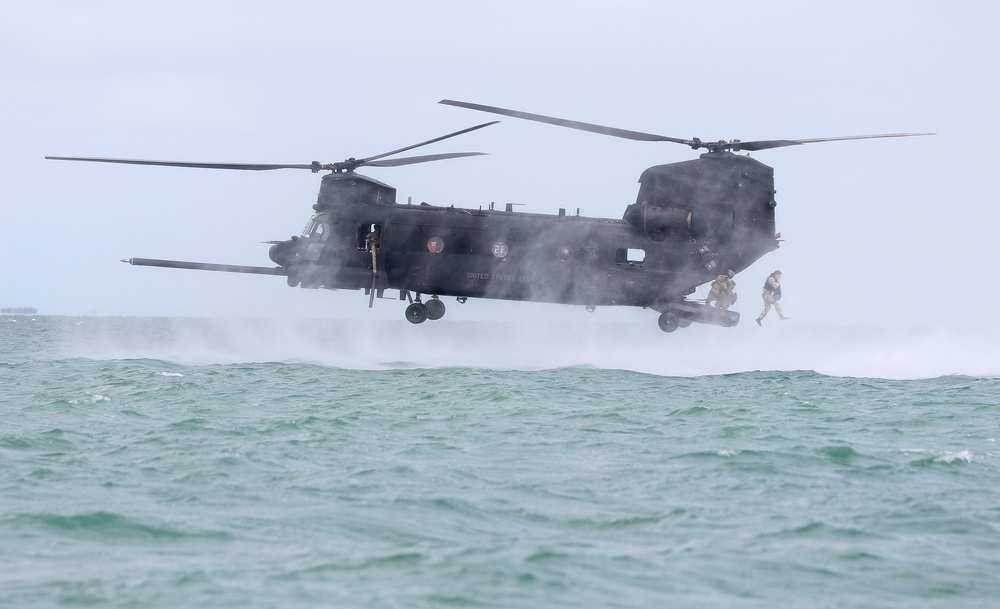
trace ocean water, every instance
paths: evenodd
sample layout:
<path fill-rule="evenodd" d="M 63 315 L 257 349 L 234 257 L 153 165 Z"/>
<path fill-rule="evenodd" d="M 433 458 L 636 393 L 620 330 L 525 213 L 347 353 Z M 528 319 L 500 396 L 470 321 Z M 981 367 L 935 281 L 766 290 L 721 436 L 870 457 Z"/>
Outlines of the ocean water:
<path fill-rule="evenodd" d="M 899 607 L 998 607 L 1000 599 L 1000 370 L 994 334 L 904 330 L 693 327 L 671 335 L 627 324 L 436 323 L 37 317 L 2 317 L 0 332 L 0 607 L 533 607 Z"/>

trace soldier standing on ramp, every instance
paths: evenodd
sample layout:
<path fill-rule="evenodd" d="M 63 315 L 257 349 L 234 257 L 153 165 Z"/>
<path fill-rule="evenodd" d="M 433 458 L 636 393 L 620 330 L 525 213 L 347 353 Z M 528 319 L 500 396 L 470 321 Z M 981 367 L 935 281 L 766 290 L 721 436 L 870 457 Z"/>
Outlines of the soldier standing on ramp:
<path fill-rule="evenodd" d="M 735 285 L 733 278 L 735 274 L 732 270 L 728 270 L 725 274 L 721 274 L 711 283 L 711 289 L 705 302 L 706 305 L 710 305 L 714 301 L 716 307 L 724 311 L 734 304 L 737 297 L 734 291 Z"/>

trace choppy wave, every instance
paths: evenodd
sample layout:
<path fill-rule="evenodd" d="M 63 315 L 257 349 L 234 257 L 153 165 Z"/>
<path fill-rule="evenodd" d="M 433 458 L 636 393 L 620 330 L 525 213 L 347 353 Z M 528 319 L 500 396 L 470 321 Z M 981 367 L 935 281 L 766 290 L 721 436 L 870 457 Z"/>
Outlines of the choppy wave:
<path fill-rule="evenodd" d="M 915 352 L 881 370 L 864 340 L 956 346 L 968 337 L 899 332 L 862 340 L 849 331 L 769 334 L 644 334 L 616 327 L 572 334 L 551 326 L 526 336 L 501 327 L 457 336 L 445 327 L 184 320 L 47 320 L 3 335 L 0 501 L 0 606 L 103 606 L 376 607 L 785 606 L 979 607 L 1000 596 L 996 505 L 1000 504 L 1000 377 L 974 372 L 972 354 Z M 920 375 L 910 361 L 948 361 L 957 373 Z M 789 346 L 822 345 L 800 354 Z"/>

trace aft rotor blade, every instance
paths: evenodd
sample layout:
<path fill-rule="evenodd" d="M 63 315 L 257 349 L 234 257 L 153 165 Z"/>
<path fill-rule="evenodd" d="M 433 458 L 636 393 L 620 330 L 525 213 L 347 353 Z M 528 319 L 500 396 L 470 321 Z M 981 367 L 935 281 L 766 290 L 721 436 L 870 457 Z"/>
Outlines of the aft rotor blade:
<path fill-rule="evenodd" d="M 304 169 L 315 170 L 315 164 L 260 164 L 238 163 L 194 162 L 109 158 L 45 156 L 45 159 L 52 160 L 82 161 L 89 162 L 112 163 L 138 165 L 217 169 L 263 171 L 281 169 Z"/>
<path fill-rule="evenodd" d="M 753 151 L 812 143 L 835 141 L 888 138 L 907 137 L 935 135 L 934 133 L 898 133 L 894 134 L 885 134 L 820 138 L 792 140 L 773 140 L 742 142 L 736 141 L 729 143 L 729 149 L 736 151 L 742 150 Z"/>
<path fill-rule="evenodd" d="M 446 99 L 439 102 L 443 104 L 539 122 L 616 137 L 639 141 L 664 141 L 693 146 L 697 143 L 692 140 L 683 139 L 587 123 L 490 106 Z"/>
<path fill-rule="evenodd" d="M 789 140 L 769 140 L 740 142 L 739 140 L 711 142 L 698 139 L 682 139 L 563 119 L 502 108 L 446 99 L 438 103 L 545 123 L 606 135 L 639 141 L 663 141 L 683 144 L 696 149 L 705 148 L 711 151 L 738 150 L 753 151 L 818 142 L 932 135 L 934 133 L 904 133 Z"/>
<path fill-rule="evenodd" d="M 500 121 L 493 121 L 465 129 L 429 140 L 419 143 L 381 154 L 355 161 L 355 166 L 369 165 L 373 165 L 372 161 L 410 150 L 416 148 L 447 139 L 489 126 L 497 123 Z"/>
<path fill-rule="evenodd" d="M 475 152 L 469 152 L 467 153 L 448 153 L 391 159 L 363 163 L 367 166 L 380 167 L 391 167 L 421 163 L 447 159 L 483 155 L 487 153 Z"/>

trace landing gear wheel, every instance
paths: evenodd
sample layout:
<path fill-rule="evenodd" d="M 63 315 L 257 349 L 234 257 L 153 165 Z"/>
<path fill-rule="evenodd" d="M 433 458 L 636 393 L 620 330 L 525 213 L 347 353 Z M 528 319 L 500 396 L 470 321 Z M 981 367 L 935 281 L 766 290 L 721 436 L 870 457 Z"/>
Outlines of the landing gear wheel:
<path fill-rule="evenodd" d="M 685 328 L 689 326 L 693 323 L 691 319 L 687 317 L 681 317 L 678 322 L 680 328 Z"/>
<path fill-rule="evenodd" d="M 300 283 L 296 269 L 290 267 L 287 271 L 286 282 L 289 287 L 297 287 Z"/>
<path fill-rule="evenodd" d="M 680 321 L 677 315 L 670 311 L 665 311 L 659 316 L 658 321 L 659 328 L 663 331 L 669 333 L 674 331 L 679 327 Z"/>
<path fill-rule="evenodd" d="M 444 303 L 436 297 L 433 297 L 424 304 L 426 312 L 426 318 L 429 320 L 437 320 L 443 317 L 446 309 Z"/>
<path fill-rule="evenodd" d="M 407 307 L 405 311 L 405 317 L 410 323 L 419 324 L 425 321 L 428 317 L 426 308 L 424 304 L 419 302 L 414 302 Z"/>

